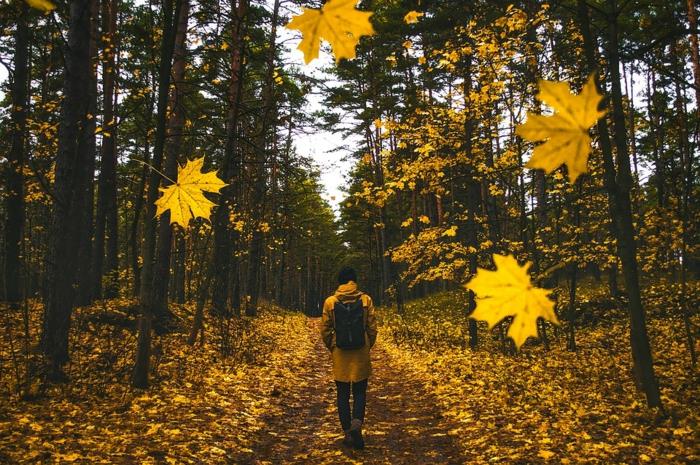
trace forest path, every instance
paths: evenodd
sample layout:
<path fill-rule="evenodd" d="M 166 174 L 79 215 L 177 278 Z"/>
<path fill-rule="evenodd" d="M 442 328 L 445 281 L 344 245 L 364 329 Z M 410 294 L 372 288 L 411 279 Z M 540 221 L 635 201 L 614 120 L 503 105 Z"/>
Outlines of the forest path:
<path fill-rule="evenodd" d="M 422 382 L 411 377 L 382 347 L 381 338 L 372 351 L 373 374 L 369 382 L 367 411 L 364 432 L 366 447 L 360 452 L 343 446 L 335 403 L 335 386 L 332 378 L 330 357 L 319 336 L 319 320 L 308 319 L 306 327 L 309 340 L 307 357 L 297 382 L 279 388 L 261 421 L 264 426 L 251 446 L 255 454 L 237 458 L 234 463 L 261 464 L 295 463 L 372 464 L 462 464 L 468 462 L 448 432 L 452 427 L 442 416 L 437 406 L 437 402 Z"/>

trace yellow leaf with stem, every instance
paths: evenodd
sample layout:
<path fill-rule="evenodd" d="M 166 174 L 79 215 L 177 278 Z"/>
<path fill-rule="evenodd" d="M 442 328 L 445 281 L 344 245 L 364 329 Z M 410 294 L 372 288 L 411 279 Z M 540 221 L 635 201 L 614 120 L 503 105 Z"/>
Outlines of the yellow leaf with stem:
<path fill-rule="evenodd" d="M 579 175 L 586 172 L 591 141 L 588 130 L 606 113 L 597 109 L 602 97 L 598 92 L 595 84 L 594 75 L 591 75 L 579 95 L 572 94 L 569 83 L 540 80 L 538 98 L 554 109 L 554 115 L 548 116 L 528 112 L 526 122 L 516 128 L 516 133 L 526 139 L 533 142 L 547 140 L 534 148 L 532 156 L 526 166 L 532 168 L 540 168 L 549 174 L 563 164 L 567 165 L 570 182 L 574 183 Z"/>
<path fill-rule="evenodd" d="M 159 188 L 163 195 L 155 202 L 157 209 L 156 215 L 159 216 L 170 209 L 170 223 L 177 223 L 186 228 L 190 220 L 194 217 L 210 218 L 211 208 L 216 205 L 204 196 L 202 192 L 217 192 L 227 184 L 222 181 L 217 177 L 215 172 L 201 173 L 204 157 L 193 160 L 188 160 L 184 167 L 178 165 L 178 176 L 176 182 L 164 188 Z"/>
<path fill-rule="evenodd" d="M 329 0 L 319 9 L 303 8 L 302 14 L 293 17 L 286 27 L 290 29 L 299 30 L 302 34 L 302 40 L 297 48 L 304 54 L 305 64 L 318 57 L 321 39 L 324 39 L 330 43 L 337 62 L 344 58 L 353 59 L 356 55 L 355 48 L 361 36 L 374 34 L 374 30 L 368 18 L 374 13 L 361 11 L 354 8 L 358 0 Z"/>
<path fill-rule="evenodd" d="M 514 317 L 507 334 L 513 339 L 517 348 L 521 346 L 529 336 L 537 337 L 537 318 L 541 317 L 555 324 L 560 324 L 554 311 L 554 302 L 548 298 L 550 291 L 533 286 L 528 271 L 530 263 L 520 267 L 513 255 L 492 254 L 497 270 L 491 271 L 478 267 L 476 275 L 464 286 L 476 294 L 477 305 L 470 317 L 479 320 L 487 321 L 490 330 L 502 320 L 510 315 Z"/>

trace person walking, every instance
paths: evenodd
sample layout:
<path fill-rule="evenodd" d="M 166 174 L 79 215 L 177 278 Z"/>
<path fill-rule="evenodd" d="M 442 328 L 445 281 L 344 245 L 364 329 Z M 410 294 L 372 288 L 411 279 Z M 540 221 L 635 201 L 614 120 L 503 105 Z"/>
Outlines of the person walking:
<path fill-rule="evenodd" d="M 349 267 L 343 267 L 338 274 L 338 287 L 334 294 L 328 297 L 324 303 L 321 324 L 321 336 L 325 345 L 331 353 L 334 380 L 337 388 L 337 405 L 340 422 L 344 433 L 343 444 L 358 449 L 364 448 L 364 439 L 362 435 L 362 427 L 364 422 L 368 379 L 371 374 L 370 351 L 376 341 L 377 329 L 372 298 L 358 289 L 356 271 Z M 353 399 L 352 411 L 350 405 L 351 392 Z"/>

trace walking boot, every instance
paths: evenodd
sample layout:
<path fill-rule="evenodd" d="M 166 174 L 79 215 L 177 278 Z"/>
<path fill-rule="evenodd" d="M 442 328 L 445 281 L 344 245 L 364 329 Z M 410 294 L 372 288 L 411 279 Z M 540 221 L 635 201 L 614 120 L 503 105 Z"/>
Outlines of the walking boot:
<path fill-rule="evenodd" d="M 355 449 L 363 449 L 365 445 L 361 430 L 362 426 L 362 421 L 358 419 L 353 419 L 351 422 L 351 426 L 349 432 L 352 439 L 352 444 Z"/>

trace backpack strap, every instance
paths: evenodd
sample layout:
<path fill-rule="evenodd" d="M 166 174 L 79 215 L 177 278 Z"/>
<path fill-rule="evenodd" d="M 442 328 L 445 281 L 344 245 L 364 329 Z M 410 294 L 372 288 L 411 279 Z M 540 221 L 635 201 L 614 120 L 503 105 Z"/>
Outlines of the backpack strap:
<path fill-rule="evenodd" d="M 360 291 L 360 295 L 358 300 L 362 301 L 363 313 L 363 318 L 365 330 L 366 330 L 368 322 L 368 306 L 365 305 L 363 298 L 366 294 Z M 336 297 L 336 301 L 334 302 L 334 308 L 335 306 L 336 303 L 346 308 L 346 304 L 344 304 L 341 300 Z M 335 309 L 333 308 L 332 315 L 333 313 L 333 328 L 336 328 Z"/>
<path fill-rule="evenodd" d="M 336 317 L 335 306 L 336 304 L 340 304 L 341 306 L 345 307 L 345 303 L 344 305 L 336 296 L 336 299 L 333 306 L 333 312 L 332 310 L 333 318 L 333 327 L 335 331 L 336 326 L 337 328 L 336 322 L 335 315 Z"/>
<path fill-rule="evenodd" d="M 365 300 L 364 302 L 363 298 L 366 294 L 362 292 L 360 292 L 360 296 L 359 298 L 362 303 L 363 309 L 363 316 L 365 332 L 367 331 L 368 319 L 368 306 L 365 305 Z"/>

